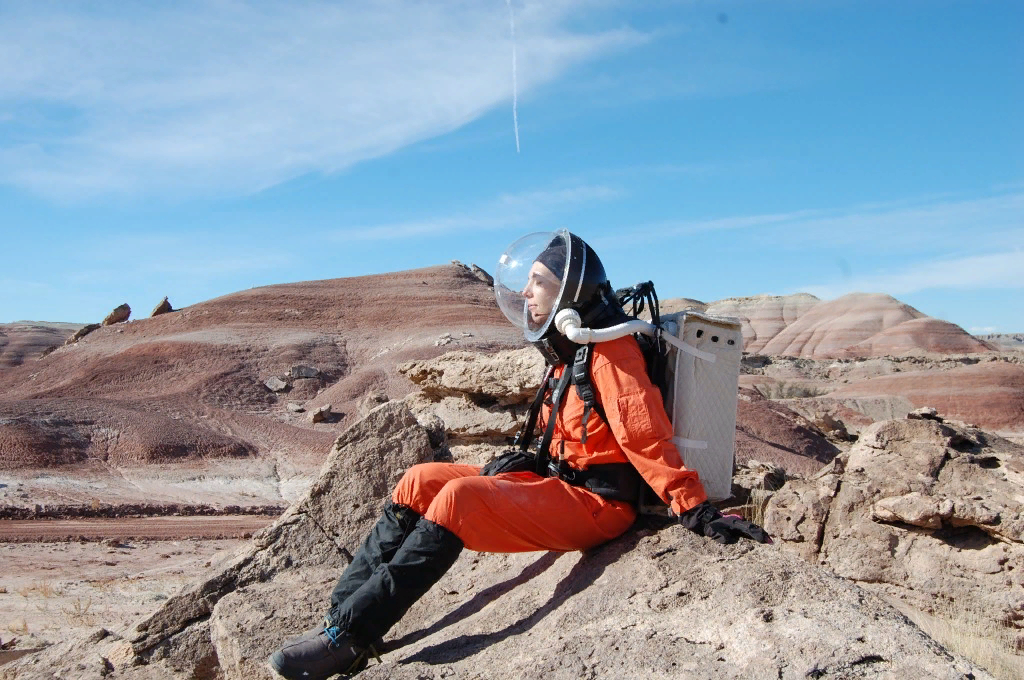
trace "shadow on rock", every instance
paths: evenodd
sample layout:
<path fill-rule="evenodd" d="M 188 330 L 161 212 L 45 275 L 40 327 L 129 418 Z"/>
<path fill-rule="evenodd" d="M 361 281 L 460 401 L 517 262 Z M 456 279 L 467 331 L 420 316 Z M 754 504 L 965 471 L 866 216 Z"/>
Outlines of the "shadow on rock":
<path fill-rule="evenodd" d="M 423 649 L 398 663 L 422 662 L 433 665 L 460 661 L 508 638 L 528 631 L 571 598 L 587 589 L 602 575 L 607 567 L 635 548 L 642 536 L 639 532 L 632 530 L 617 540 L 586 553 L 557 585 L 549 600 L 532 614 L 510 624 L 496 632 L 477 635 L 461 636 Z M 408 645 L 471 616 L 498 597 L 533 580 L 555 564 L 561 553 L 548 552 L 543 555 L 517 576 L 478 593 L 470 600 L 428 628 L 405 636 L 388 646 L 393 649 Z"/>

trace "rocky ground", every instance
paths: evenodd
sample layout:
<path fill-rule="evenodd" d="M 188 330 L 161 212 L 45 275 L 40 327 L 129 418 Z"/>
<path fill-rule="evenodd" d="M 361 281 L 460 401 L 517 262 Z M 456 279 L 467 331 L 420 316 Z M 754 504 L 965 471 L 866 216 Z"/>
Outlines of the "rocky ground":
<path fill-rule="evenodd" d="M 88 535 L 108 542 L 4 543 L 2 654 L 53 643 L 47 650 L 4 666 L 4 677 L 249 678 L 266 674 L 259 661 L 286 635 L 316 620 L 323 595 L 405 466 L 438 456 L 478 464 L 489 460 L 518 428 L 543 366 L 495 308 L 490 283 L 480 270 L 455 264 L 394 274 L 251 289 L 148 319 L 96 326 L 23 323 L 0 326 L 0 501 L 5 517 L 63 517 L 58 523 L 0 521 L 0 539 Z M 892 608 L 893 604 L 919 622 L 975 619 L 983 641 L 998 639 L 998 655 L 971 657 L 1000 677 L 1014 677 L 1024 604 L 1020 547 L 1020 446 L 1024 439 L 1024 356 L 1012 338 L 976 338 L 884 295 L 852 295 L 830 302 L 799 296 L 664 301 L 663 312 L 691 307 L 741 317 L 746 346 L 738 408 L 733 506 L 758 515 L 780 539 L 775 547 L 718 548 L 651 518 L 620 540 L 584 556 L 467 556 L 391 635 L 384 665 L 366 670 L 366 677 L 620 676 L 625 677 L 988 677 L 975 663 L 949 654 Z M 293 507 L 251 542 L 239 538 L 274 518 L 232 512 Z M 908 412 L 930 405 L 951 422 L 903 420 Z"/>
<path fill-rule="evenodd" d="M 453 568 L 387 637 L 381 665 L 371 665 L 362 675 L 367 678 L 522 677 L 727 677 L 734 678 L 883 677 L 988 678 L 986 670 L 944 649 L 883 600 L 775 546 L 720 546 L 672 525 L 650 519 L 621 538 L 586 554 L 462 555 Z M 398 474 L 411 464 L 447 455 L 401 401 L 381 405 L 339 438 L 310 493 L 223 566 L 192 582 L 127 632 L 95 631 L 89 636 L 71 639 L 10 663 L 4 672 L 22 679 L 73 675 L 82 678 L 271 678 L 264 659 L 285 637 L 315 625 L 331 582 L 374 519 Z"/>

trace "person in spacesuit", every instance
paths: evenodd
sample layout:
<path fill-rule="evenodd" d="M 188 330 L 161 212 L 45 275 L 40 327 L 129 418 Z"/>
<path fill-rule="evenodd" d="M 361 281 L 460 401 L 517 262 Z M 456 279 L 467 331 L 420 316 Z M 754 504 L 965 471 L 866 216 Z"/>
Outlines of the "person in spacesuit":
<path fill-rule="evenodd" d="M 697 473 L 684 467 L 672 439 L 673 431 L 659 392 L 648 377 L 644 355 L 632 335 L 590 345 L 589 379 L 602 414 L 593 418 L 577 390 L 567 388 L 579 347 L 559 333 L 553 321 L 558 310 L 573 309 L 590 328 L 606 328 L 626 320 L 598 256 L 582 239 L 564 229 L 553 233 L 532 234 L 513 243 L 500 258 L 494 286 L 499 307 L 545 357 L 549 370 L 527 427 L 545 432 L 536 455 L 522 447 L 483 467 L 453 463 L 424 463 L 408 469 L 392 493 L 382 515 L 335 586 L 323 628 L 288 643 L 270 657 L 270 666 L 284 678 L 312 680 L 359 672 L 391 626 L 448 571 L 463 549 L 484 552 L 568 551 L 587 550 L 619 536 L 634 523 L 639 486 L 645 482 L 668 505 L 684 527 L 727 544 L 744 537 L 761 542 L 771 541 L 761 528 L 734 515 L 725 516 L 709 503 Z M 541 399 L 550 390 L 550 406 Z"/>

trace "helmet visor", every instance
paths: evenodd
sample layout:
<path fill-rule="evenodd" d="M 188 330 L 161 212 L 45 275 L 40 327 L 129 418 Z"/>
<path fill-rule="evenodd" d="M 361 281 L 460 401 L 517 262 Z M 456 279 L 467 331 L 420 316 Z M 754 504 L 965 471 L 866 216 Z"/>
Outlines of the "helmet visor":
<path fill-rule="evenodd" d="M 564 287 L 566 264 L 569 260 L 571 242 L 565 229 L 557 232 L 541 232 L 530 234 L 516 241 L 501 255 L 496 272 L 494 289 L 499 307 L 512 323 L 523 330 L 527 340 L 534 341 L 542 337 L 553 321 L 554 312 L 558 310 Z"/>

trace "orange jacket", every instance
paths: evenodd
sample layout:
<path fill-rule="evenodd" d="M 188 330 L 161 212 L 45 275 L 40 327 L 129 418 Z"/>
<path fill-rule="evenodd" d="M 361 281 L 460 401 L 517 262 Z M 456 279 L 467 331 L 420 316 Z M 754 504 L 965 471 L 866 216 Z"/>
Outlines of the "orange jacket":
<path fill-rule="evenodd" d="M 550 451 L 552 457 L 560 457 L 577 470 L 600 464 L 630 462 L 651 487 L 678 515 L 704 501 L 707 497 L 696 472 L 683 467 L 679 453 L 672 441 L 673 429 L 665 410 L 660 392 L 647 376 L 645 360 L 635 339 L 631 335 L 615 340 L 593 345 L 591 380 L 598 400 L 605 412 L 607 423 L 592 409 L 587 425 L 587 442 L 581 443 L 584 405 L 573 385 L 568 386 L 561 411 L 557 416 Z M 546 405 L 541 413 L 542 432 L 550 415 L 551 407 Z M 556 368 L 556 377 L 560 377 L 567 366 Z"/>

